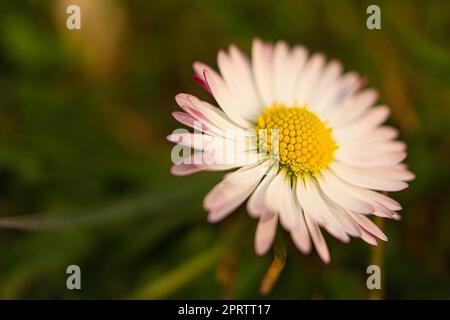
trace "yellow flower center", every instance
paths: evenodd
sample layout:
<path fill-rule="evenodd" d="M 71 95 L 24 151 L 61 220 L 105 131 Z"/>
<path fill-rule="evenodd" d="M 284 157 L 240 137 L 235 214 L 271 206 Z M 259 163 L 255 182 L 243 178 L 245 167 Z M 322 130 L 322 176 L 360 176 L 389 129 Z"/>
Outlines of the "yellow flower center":
<path fill-rule="evenodd" d="M 327 127 L 325 123 L 321 121 L 317 115 L 308 110 L 306 106 L 300 107 L 297 106 L 289 107 L 275 103 L 270 107 L 264 108 L 263 113 L 258 116 L 257 125 L 257 129 L 260 147 L 264 148 L 268 153 L 278 157 L 282 167 L 286 168 L 288 173 L 298 176 L 309 175 L 314 176 L 321 170 L 327 167 L 332 160 L 337 146 L 332 136 L 332 130 Z M 267 129 L 267 135 L 263 138 L 260 129 Z"/>

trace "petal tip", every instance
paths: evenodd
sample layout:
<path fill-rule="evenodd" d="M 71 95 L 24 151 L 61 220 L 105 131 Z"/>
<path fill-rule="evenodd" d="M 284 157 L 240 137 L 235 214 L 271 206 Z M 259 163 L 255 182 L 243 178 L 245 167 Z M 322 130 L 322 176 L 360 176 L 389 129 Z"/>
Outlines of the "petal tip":
<path fill-rule="evenodd" d="M 327 264 L 327 265 L 331 263 L 331 259 L 329 255 L 325 257 L 321 257 L 322 261 L 326 264 Z"/>
<path fill-rule="evenodd" d="M 255 252 L 256 255 L 259 256 L 264 256 L 267 252 L 269 248 L 267 248 L 259 247 L 259 246 L 255 244 L 254 246 Z"/>

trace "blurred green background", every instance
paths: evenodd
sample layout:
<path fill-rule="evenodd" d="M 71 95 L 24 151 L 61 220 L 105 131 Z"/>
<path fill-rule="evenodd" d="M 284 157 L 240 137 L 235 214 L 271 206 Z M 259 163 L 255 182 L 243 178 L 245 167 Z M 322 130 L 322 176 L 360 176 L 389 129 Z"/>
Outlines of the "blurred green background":
<path fill-rule="evenodd" d="M 450 150 L 450 3 L 446 1 L 245 1 L 239 0 L 199 1 L 19 0 L 0 2 L 0 298 L 189 298 L 362 299 L 374 297 L 395 298 L 450 298 Z M 192 80 L 192 61 L 201 60 L 215 66 L 216 52 L 234 42 L 249 54 L 252 38 L 257 36 L 270 42 L 285 38 L 290 44 L 304 43 L 311 52 L 322 51 L 329 57 L 341 60 L 346 68 L 367 76 L 370 86 L 380 90 L 380 101 L 392 107 L 391 124 L 401 129 L 402 137 L 409 145 L 408 163 L 417 176 L 409 189 L 392 195 L 404 205 L 401 222 L 385 221 L 384 227 L 391 241 L 377 250 L 356 239 L 347 245 L 327 237 L 332 256 L 331 265 L 324 265 L 315 253 L 305 257 L 295 249 L 285 235 L 287 254 L 286 267 L 270 293 L 264 297 L 259 293 L 261 282 L 274 256 L 257 257 L 253 250 L 254 221 L 241 209 L 219 225 L 209 225 L 201 205 L 203 196 L 221 177 L 222 173 L 202 173 L 187 177 L 173 177 L 169 174 L 171 145 L 164 137 L 179 126 L 169 114 L 177 108 L 173 97 L 179 92 L 188 92 L 212 101 Z M 374 261 L 383 263 L 383 291 L 374 294 L 366 289 L 366 267 Z M 66 8 L 70 4 L 81 5 L 82 30 L 68 31 L 65 26 Z M 80 265 L 82 272 L 82 291 L 66 289 L 66 267 L 71 264 Z M 366 7 L 377 3 L 381 8 L 382 30 L 366 29 Z"/>

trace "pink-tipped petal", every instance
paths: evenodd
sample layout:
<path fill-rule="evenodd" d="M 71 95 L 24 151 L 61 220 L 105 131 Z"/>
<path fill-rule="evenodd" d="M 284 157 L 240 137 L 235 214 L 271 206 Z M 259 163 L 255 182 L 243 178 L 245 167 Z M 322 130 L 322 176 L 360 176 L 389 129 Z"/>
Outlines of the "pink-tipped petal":
<path fill-rule="evenodd" d="M 277 215 L 273 215 L 266 219 L 260 219 L 257 225 L 255 236 L 255 244 L 254 242 L 255 250 L 257 255 L 263 255 L 267 253 L 271 246 L 275 238 L 278 221 Z"/>

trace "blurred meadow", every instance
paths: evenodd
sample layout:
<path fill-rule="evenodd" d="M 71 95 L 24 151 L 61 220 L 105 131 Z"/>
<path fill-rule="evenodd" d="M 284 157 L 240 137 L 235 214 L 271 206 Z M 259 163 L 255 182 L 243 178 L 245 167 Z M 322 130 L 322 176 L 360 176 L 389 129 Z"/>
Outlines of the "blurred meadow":
<path fill-rule="evenodd" d="M 225 0 L 203 1 L 20 0 L 0 2 L 0 298 L 132 299 L 181 298 L 193 299 L 252 298 L 285 299 L 450 298 L 450 1 L 255 1 Z M 392 196 L 404 205 L 401 221 L 383 221 L 390 242 L 375 249 L 357 239 L 346 245 L 326 236 L 332 255 L 331 265 L 324 265 L 315 253 L 305 256 L 296 250 L 284 232 L 287 254 L 285 268 L 269 293 L 261 295 L 261 282 L 273 259 L 272 252 L 261 258 L 254 254 L 253 237 L 256 222 L 241 208 L 221 224 L 207 224 L 201 198 L 221 179 L 222 173 L 201 173 L 186 177 L 174 177 L 169 174 L 171 144 L 165 140 L 166 135 L 180 126 L 169 114 L 177 108 L 174 97 L 178 92 L 188 92 L 207 100 L 213 101 L 192 79 L 192 61 L 201 60 L 215 67 L 217 51 L 234 42 L 248 54 L 254 36 L 267 41 L 286 40 L 291 44 L 303 43 L 311 52 L 320 51 L 343 62 L 346 71 L 355 70 L 368 78 L 368 86 L 380 89 L 380 103 L 388 104 L 393 111 L 389 123 L 400 129 L 409 147 L 408 163 L 417 176 L 408 189 Z M 366 288 L 366 267 L 374 262 L 382 264 L 383 290 L 375 293 Z M 66 285 L 66 267 L 72 264 L 80 265 L 82 272 L 82 290 L 67 290 Z M 77 3 L 81 8 L 82 29 L 69 31 L 66 27 L 66 6 Z M 382 30 L 366 29 L 366 7 L 377 3 L 381 8 Z"/>

